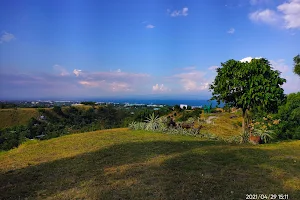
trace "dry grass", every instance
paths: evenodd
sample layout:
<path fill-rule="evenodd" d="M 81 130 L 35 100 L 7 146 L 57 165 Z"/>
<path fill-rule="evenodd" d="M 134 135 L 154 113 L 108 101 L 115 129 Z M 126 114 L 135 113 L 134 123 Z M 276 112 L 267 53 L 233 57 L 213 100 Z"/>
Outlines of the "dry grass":
<path fill-rule="evenodd" d="M 79 134 L 69 135 L 45 141 L 30 141 L 15 149 L 0 154 L 0 199 L 136 199 L 245 199 L 247 194 L 288 194 L 290 199 L 300 199 L 300 141 L 284 142 L 275 144 L 254 146 L 250 145 L 231 145 L 213 141 L 207 141 L 192 137 L 168 135 L 141 131 L 131 131 L 127 129 L 113 129 Z"/>
<path fill-rule="evenodd" d="M 16 109 L 0 109 L 0 129 L 20 125 L 26 125 L 28 121 L 29 121 L 31 117 L 36 117 L 38 116 L 38 112 L 36 108 L 20 108 Z"/>
<path fill-rule="evenodd" d="M 215 123 L 209 124 L 205 124 L 203 129 L 201 130 L 224 138 L 229 137 L 235 135 L 240 135 L 242 132 L 242 127 L 238 125 L 240 124 L 238 123 L 242 123 L 242 116 L 239 114 L 235 113 L 235 114 L 231 113 L 227 113 L 223 112 L 225 113 L 206 114 L 202 114 L 202 118 L 204 115 L 207 120 L 208 116 L 215 116 L 218 118 L 211 120 Z M 231 118 L 229 117 L 233 115 L 235 115 L 238 117 L 236 118 Z"/>

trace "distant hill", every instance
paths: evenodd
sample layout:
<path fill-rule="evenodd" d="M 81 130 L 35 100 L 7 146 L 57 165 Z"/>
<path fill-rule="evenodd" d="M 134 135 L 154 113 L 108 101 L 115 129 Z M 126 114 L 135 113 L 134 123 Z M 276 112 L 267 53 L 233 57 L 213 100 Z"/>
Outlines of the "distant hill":
<path fill-rule="evenodd" d="M 0 109 L 0 129 L 5 128 L 6 128 L 18 125 L 26 125 L 29 120 L 33 117 L 38 117 L 39 114 L 37 109 L 35 108 L 18 108 L 16 109 Z"/>
<path fill-rule="evenodd" d="M 195 137 L 162 134 L 143 131 L 131 131 L 126 128 L 119 128 L 64 136 L 48 140 L 41 141 L 31 140 L 18 147 L 7 152 L 0 152 L 0 199 L 136 199 L 248 199 L 247 194 L 261 194 L 265 195 L 276 194 L 288 195 L 284 199 L 300 199 L 300 141 L 284 142 L 265 145 L 254 145 L 246 144 L 242 145 L 228 144 L 222 142 L 205 140 Z"/>

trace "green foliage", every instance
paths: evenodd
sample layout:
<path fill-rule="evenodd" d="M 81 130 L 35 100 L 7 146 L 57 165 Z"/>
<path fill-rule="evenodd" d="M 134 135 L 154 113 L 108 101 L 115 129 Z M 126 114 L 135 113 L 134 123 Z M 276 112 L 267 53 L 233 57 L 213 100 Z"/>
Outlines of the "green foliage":
<path fill-rule="evenodd" d="M 155 113 L 151 113 L 153 114 L 149 115 L 145 121 L 147 122 L 146 129 L 147 130 L 153 131 L 157 129 L 158 129 L 159 125 L 158 116 L 155 116 Z"/>
<path fill-rule="evenodd" d="M 249 141 L 249 137 L 250 135 L 248 131 L 244 131 L 240 136 L 241 139 L 241 143 L 248 143 Z"/>
<path fill-rule="evenodd" d="M 294 67 L 293 72 L 298 75 L 300 76 L 300 56 L 298 53 L 298 55 L 294 57 L 293 62 L 294 60 Z"/>
<path fill-rule="evenodd" d="M 213 134 L 207 133 L 200 133 L 200 130 L 196 128 L 189 128 L 189 129 L 181 127 L 181 123 L 177 123 L 178 127 L 168 127 L 168 118 L 164 116 L 159 118 L 153 113 L 147 118 L 146 122 L 131 122 L 128 127 L 133 130 L 145 130 L 153 132 L 157 132 L 176 135 L 183 135 L 194 136 L 202 138 L 204 138 L 212 140 L 223 140 L 217 136 Z M 190 118 L 187 122 L 194 122 L 194 118 Z"/>
<path fill-rule="evenodd" d="M 182 110 L 179 105 L 175 105 L 174 108 L 175 111 L 177 112 L 181 112 Z"/>
<path fill-rule="evenodd" d="M 93 108 L 87 109 L 80 109 L 72 106 L 68 107 L 63 110 L 59 106 L 55 106 L 52 110 L 48 109 L 39 109 L 40 114 L 46 117 L 42 120 L 38 118 L 31 118 L 26 126 L 22 126 L 22 128 L 16 126 L 9 129 L 3 129 L 0 134 L 0 149 L 5 150 L 15 147 L 27 139 L 33 139 L 37 138 L 42 139 L 48 139 L 61 136 L 62 135 L 73 133 L 84 132 L 105 129 L 123 127 L 125 118 L 127 121 L 126 127 L 129 123 L 129 114 L 124 110 L 118 110 L 110 106 L 105 107 L 101 107 L 97 109 Z"/>
<path fill-rule="evenodd" d="M 184 111 L 182 112 L 182 116 L 177 120 L 180 121 L 186 121 L 190 118 L 192 118 L 197 119 L 200 115 L 202 112 L 202 110 L 200 109 L 196 109 L 192 111 Z"/>
<path fill-rule="evenodd" d="M 292 93 L 287 96 L 287 102 L 279 108 L 278 114 L 275 116 L 281 120 L 277 127 L 275 128 L 275 132 L 278 139 L 300 139 L 300 92 L 296 93 Z"/>
<path fill-rule="evenodd" d="M 18 106 L 16 104 L 7 102 L 0 102 L 0 108 L 2 109 L 13 108 L 17 108 Z"/>
<path fill-rule="evenodd" d="M 261 106 L 265 110 L 275 112 L 280 104 L 284 101 L 285 97 L 283 89 L 280 87 L 287 81 L 280 77 L 280 72 L 272 69 L 268 60 L 261 58 L 263 59 L 252 59 L 250 63 L 248 62 L 244 63 L 236 60 L 229 60 L 224 63 L 221 63 L 222 67 L 217 69 L 217 75 L 214 81 L 210 86 L 210 89 L 213 95 L 212 100 L 216 100 L 220 104 L 221 101 L 228 105 L 237 107 L 238 108 L 242 108 L 244 120 L 246 120 L 246 111 Z M 244 132 L 246 128 L 244 125 Z"/>
<path fill-rule="evenodd" d="M 96 104 L 96 102 L 88 101 L 83 101 L 85 102 L 81 102 L 81 104 L 86 105 L 92 105 L 92 106 Z"/>
<path fill-rule="evenodd" d="M 253 131 L 254 135 L 259 136 L 260 136 L 261 140 L 265 142 L 263 143 L 266 143 L 270 141 L 270 139 L 272 139 L 274 138 L 270 135 L 275 132 L 271 131 L 273 130 L 260 129 L 256 129 Z"/>

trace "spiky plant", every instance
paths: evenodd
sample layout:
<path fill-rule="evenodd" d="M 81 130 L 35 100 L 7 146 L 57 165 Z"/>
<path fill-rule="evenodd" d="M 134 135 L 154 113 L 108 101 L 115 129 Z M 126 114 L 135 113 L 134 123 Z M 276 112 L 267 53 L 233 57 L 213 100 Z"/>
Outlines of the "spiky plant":
<path fill-rule="evenodd" d="M 146 126 L 146 130 L 154 131 L 158 129 L 159 125 L 159 119 L 157 115 L 156 117 L 154 113 L 153 113 L 149 115 L 145 121 L 147 122 Z"/>
<path fill-rule="evenodd" d="M 129 129 L 130 129 L 137 130 L 135 129 L 136 127 L 137 122 L 134 121 L 129 124 Z"/>
<path fill-rule="evenodd" d="M 240 136 L 240 139 L 241 143 L 248 143 L 249 141 L 249 139 L 250 135 L 248 131 L 244 131 Z"/>
<path fill-rule="evenodd" d="M 273 130 L 259 129 L 254 129 L 254 134 L 258 136 L 260 136 L 261 140 L 265 142 L 263 143 L 267 143 L 270 139 L 272 139 L 274 138 L 270 135 L 275 132 L 271 131 Z"/>

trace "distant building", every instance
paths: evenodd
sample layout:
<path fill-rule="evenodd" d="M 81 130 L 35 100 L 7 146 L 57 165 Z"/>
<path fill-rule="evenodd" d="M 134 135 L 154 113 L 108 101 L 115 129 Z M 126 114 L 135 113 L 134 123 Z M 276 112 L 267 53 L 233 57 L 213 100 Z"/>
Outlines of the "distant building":
<path fill-rule="evenodd" d="M 202 104 L 201 106 L 193 106 L 190 108 L 194 109 L 198 108 L 202 108 Z"/>
<path fill-rule="evenodd" d="M 180 108 L 183 109 L 184 109 L 184 106 L 186 110 L 187 109 L 187 105 L 185 104 L 180 104 Z"/>

